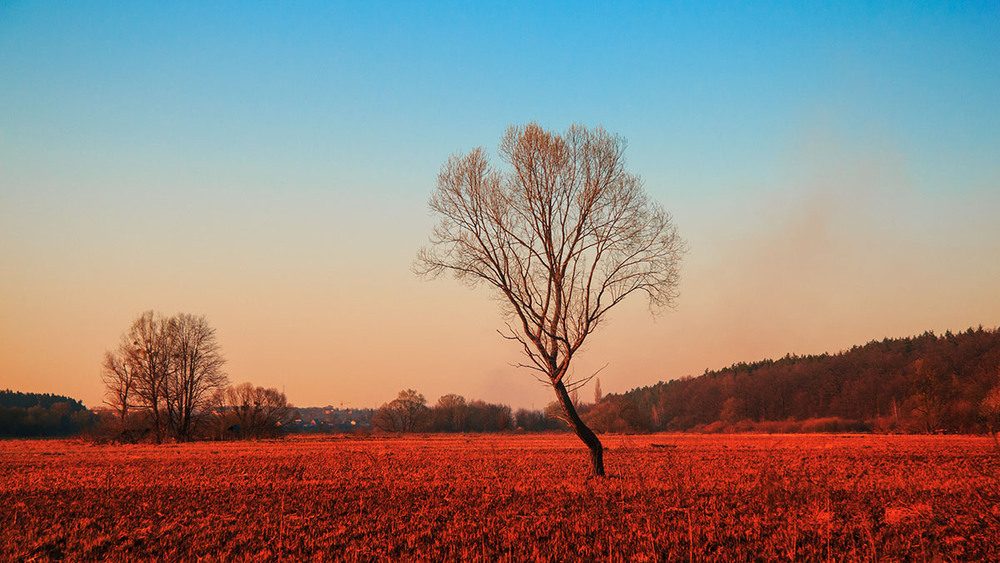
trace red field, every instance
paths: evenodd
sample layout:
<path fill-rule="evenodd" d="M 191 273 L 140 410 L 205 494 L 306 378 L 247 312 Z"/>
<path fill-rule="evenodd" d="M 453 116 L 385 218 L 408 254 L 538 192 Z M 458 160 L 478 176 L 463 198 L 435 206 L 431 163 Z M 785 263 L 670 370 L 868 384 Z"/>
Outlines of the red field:
<path fill-rule="evenodd" d="M 158 446 L 96 446 L 74 441 L 0 441 L 0 560 L 225 560 L 229 561 L 370 560 L 680 560 L 1000 560 L 1000 460 L 989 439 L 976 437 L 702 435 L 605 436 L 608 479 L 591 479 L 583 447 L 573 435 L 298 439 L 261 443 L 204 443 Z"/>

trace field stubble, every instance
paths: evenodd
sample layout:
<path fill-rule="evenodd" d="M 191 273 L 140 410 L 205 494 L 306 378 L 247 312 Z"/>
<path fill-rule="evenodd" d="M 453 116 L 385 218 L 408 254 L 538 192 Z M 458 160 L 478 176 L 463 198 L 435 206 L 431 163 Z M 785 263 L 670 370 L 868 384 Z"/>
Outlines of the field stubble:
<path fill-rule="evenodd" d="M 99 446 L 76 441 L 0 441 L 0 560 L 225 560 L 229 561 L 324 560 L 607 560 L 611 561 L 900 560 L 1000 560 L 1000 461 L 987 437 L 743 435 L 604 436 L 609 478 L 591 478 L 584 448 L 570 435 L 445 436 L 297 438 L 274 442 Z"/>

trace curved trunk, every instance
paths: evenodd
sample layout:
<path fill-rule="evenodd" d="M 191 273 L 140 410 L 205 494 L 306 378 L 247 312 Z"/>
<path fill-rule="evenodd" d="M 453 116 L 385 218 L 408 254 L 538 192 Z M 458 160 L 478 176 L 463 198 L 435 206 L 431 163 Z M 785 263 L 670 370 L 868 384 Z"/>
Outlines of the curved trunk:
<path fill-rule="evenodd" d="M 594 432 L 580 418 L 572 401 L 562 381 L 553 384 L 557 397 L 570 424 L 578 436 L 586 445 L 590 451 L 592 463 L 595 475 L 603 477 L 605 475 L 603 459 L 603 446 Z"/>

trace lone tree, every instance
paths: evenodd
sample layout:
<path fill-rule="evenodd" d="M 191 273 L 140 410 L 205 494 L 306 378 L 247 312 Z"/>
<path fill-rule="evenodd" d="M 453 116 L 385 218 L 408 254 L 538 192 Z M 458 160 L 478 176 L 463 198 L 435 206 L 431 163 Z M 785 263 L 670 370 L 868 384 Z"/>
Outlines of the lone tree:
<path fill-rule="evenodd" d="M 500 142 L 499 154 L 507 168 L 494 168 L 483 148 L 451 157 L 441 170 L 429 206 L 439 220 L 415 264 L 416 273 L 433 276 L 449 271 L 472 287 L 483 283 L 495 289 L 509 321 L 504 337 L 519 342 L 529 362 L 518 365 L 540 371 L 551 384 L 568 422 L 590 450 L 594 473 L 604 475 L 602 443 L 580 418 L 567 389 L 569 365 L 587 337 L 602 324 L 609 310 L 633 293 L 646 294 L 652 312 L 671 305 L 677 296 L 680 259 L 686 248 L 666 210 L 645 195 L 640 178 L 625 169 L 625 139 L 602 130 L 573 125 L 561 136 L 534 124 L 510 127 Z"/>

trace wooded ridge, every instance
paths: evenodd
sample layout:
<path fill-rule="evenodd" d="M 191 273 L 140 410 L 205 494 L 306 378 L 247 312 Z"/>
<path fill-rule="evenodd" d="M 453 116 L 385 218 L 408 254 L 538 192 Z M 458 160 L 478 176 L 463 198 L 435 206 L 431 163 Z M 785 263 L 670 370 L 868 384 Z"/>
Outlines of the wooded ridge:
<path fill-rule="evenodd" d="M 945 432 L 978 433 L 990 430 L 984 401 L 993 389 L 1000 387 L 1000 330 L 979 328 L 956 334 L 937 335 L 930 331 L 914 337 L 877 340 L 838 353 L 802 356 L 788 355 L 780 359 L 737 364 L 696 377 L 686 377 L 606 397 L 586 415 L 602 431 L 808 431 Z"/>

